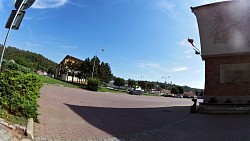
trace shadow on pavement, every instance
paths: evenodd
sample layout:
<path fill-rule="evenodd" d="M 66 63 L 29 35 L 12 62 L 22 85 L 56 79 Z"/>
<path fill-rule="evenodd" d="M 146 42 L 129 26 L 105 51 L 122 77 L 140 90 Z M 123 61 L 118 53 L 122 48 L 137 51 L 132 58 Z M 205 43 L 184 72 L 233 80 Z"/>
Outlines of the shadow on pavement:
<path fill-rule="evenodd" d="M 158 128 L 167 124 L 169 124 L 188 117 L 190 115 L 189 110 L 189 106 L 183 107 L 168 107 L 146 108 L 120 108 L 98 107 L 94 107 L 84 106 L 65 104 L 73 111 L 84 119 L 85 121 L 101 130 L 106 132 L 116 137 L 117 137 L 147 130 L 154 128 Z"/>

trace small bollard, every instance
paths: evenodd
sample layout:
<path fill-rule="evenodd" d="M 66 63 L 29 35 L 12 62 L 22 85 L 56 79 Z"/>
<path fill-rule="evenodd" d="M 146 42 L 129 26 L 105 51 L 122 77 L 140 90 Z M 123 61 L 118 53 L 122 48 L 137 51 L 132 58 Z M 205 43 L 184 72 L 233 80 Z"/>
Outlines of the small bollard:
<path fill-rule="evenodd" d="M 190 107 L 190 113 L 196 113 L 197 111 L 196 104 L 197 106 L 197 99 L 193 99 L 191 100 L 195 103 Z"/>

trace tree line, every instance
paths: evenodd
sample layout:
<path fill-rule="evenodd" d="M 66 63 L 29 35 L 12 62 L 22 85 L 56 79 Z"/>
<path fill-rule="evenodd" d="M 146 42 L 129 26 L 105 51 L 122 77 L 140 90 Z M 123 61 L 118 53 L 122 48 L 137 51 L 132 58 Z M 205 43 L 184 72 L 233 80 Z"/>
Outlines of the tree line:
<path fill-rule="evenodd" d="M 70 76 L 72 76 L 72 83 L 74 78 L 75 77 L 76 77 L 80 79 L 84 79 L 91 78 L 93 73 L 93 77 L 98 79 L 103 83 L 108 83 L 112 80 L 113 76 L 110 65 L 109 64 L 102 61 L 101 63 L 100 59 L 96 56 L 95 55 L 92 59 L 88 58 L 87 58 L 83 61 L 79 62 L 67 61 L 66 64 L 63 64 L 60 74 L 66 74 Z"/>
<path fill-rule="evenodd" d="M 116 78 L 114 81 L 114 85 L 118 86 L 119 87 L 125 86 L 126 82 L 128 87 L 128 88 L 133 89 L 137 89 L 135 88 L 139 87 L 146 92 L 151 92 L 153 90 L 158 91 L 162 91 L 160 90 L 166 89 L 171 91 L 171 93 L 176 94 L 183 94 L 183 93 L 188 91 L 192 91 L 197 95 L 203 95 L 203 90 L 201 89 L 192 88 L 188 86 L 181 86 L 173 84 L 167 83 L 156 82 L 142 81 L 138 81 L 131 79 L 126 80 L 122 78 Z"/>
<path fill-rule="evenodd" d="M 58 64 L 52 61 L 47 58 L 46 58 L 40 54 L 35 53 L 28 51 L 18 49 L 14 47 L 10 47 L 10 46 L 6 48 L 4 55 L 4 59 L 9 60 L 13 60 L 18 64 L 19 64 L 28 68 L 30 68 L 34 70 L 44 70 L 49 73 L 54 74 L 55 74 L 56 69 L 57 65 Z M 0 45 L 0 52 L 2 51 L 3 47 L 3 45 Z"/>

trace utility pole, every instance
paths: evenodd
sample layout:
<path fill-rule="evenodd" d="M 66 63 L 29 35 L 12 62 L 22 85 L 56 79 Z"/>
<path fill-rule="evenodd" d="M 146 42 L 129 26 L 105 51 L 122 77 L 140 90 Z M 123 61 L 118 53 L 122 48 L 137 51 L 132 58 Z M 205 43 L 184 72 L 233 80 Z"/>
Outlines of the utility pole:
<path fill-rule="evenodd" d="M 95 66 L 97 55 L 97 51 L 99 50 L 96 50 L 96 54 L 94 58 L 95 58 L 94 61 L 93 67 L 92 70 L 92 79 L 94 75 Z M 104 49 L 101 50 L 104 52 Z"/>

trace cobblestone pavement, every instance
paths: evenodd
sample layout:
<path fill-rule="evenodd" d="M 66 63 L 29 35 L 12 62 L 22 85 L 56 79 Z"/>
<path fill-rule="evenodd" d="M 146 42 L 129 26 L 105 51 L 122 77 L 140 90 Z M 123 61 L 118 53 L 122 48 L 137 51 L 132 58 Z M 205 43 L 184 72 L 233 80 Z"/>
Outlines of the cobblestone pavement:
<path fill-rule="evenodd" d="M 41 91 L 40 105 L 39 112 L 41 113 L 40 120 L 40 124 L 35 124 L 35 139 L 39 141 L 77 140 L 88 141 L 184 141 L 201 141 L 199 140 L 208 141 L 234 141 L 238 140 L 243 141 L 250 141 L 250 115 L 246 114 L 234 115 L 194 114 L 189 114 L 189 107 L 192 103 L 190 99 L 166 98 L 162 97 L 140 96 L 135 96 L 124 94 L 98 93 L 77 89 L 54 86 L 44 86 Z"/>
<path fill-rule="evenodd" d="M 0 124 L 0 141 L 15 141 L 12 137 L 10 133 L 8 131 L 7 127 L 5 127 L 5 126 Z"/>

